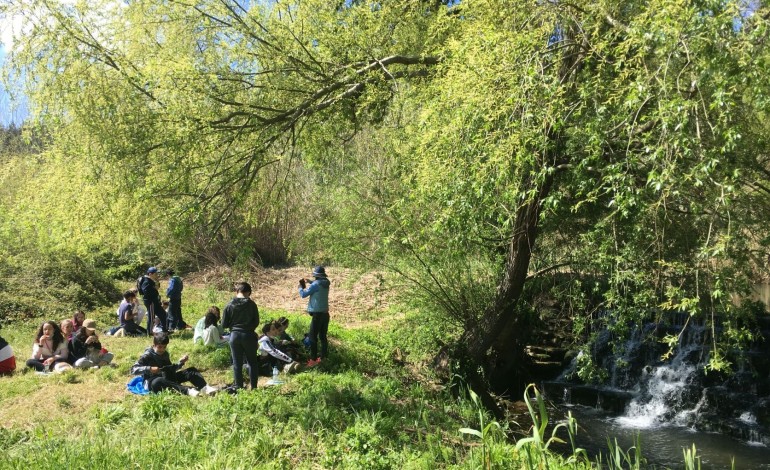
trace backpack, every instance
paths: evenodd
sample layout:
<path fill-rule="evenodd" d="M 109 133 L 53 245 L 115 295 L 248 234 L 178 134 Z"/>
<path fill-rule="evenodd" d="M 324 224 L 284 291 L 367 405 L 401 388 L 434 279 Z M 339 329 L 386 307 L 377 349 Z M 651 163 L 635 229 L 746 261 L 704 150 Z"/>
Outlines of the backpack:
<path fill-rule="evenodd" d="M 141 276 L 137 279 L 136 284 L 136 288 L 138 292 L 140 295 L 144 295 L 144 293 L 142 289 L 142 283 L 144 276 Z"/>

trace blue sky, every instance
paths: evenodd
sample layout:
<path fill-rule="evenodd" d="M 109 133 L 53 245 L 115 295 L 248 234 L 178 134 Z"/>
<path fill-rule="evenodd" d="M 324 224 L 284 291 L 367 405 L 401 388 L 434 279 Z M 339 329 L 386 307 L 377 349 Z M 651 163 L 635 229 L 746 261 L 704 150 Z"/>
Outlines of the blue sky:
<path fill-rule="evenodd" d="M 25 106 L 23 105 L 15 110 L 12 105 L 9 94 L 2 83 L 0 83 L 0 125 L 7 126 L 13 123 L 20 125 L 26 118 L 28 114 Z M 0 43 L 0 68 L 4 64 L 6 54 L 2 43 Z"/>

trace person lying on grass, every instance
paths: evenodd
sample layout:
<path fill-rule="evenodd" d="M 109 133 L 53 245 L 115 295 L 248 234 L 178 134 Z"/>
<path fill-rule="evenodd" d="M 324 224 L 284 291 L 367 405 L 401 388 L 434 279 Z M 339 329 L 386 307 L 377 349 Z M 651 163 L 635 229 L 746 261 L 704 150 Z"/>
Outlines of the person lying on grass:
<path fill-rule="evenodd" d="M 208 395 L 212 394 L 217 390 L 213 387 L 209 386 L 199 371 L 195 368 L 181 369 L 190 357 L 186 354 L 176 363 L 172 365 L 167 348 L 169 341 L 169 336 L 166 332 L 154 333 L 152 346 L 147 348 L 130 370 L 132 375 L 143 375 L 145 388 L 152 393 L 158 393 L 169 388 L 181 394 L 196 396 L 202 392 Z M 181 385 L 184 381 L 192 383 L 193 387 Z"/>
<path fill-rule="evenodd" d="M 86 319 L 83 323 L 83 325 L 72 337 L 68 344 L 69 355 L 68 360 L 75 368 L 85 369 L 104 366 L 109 364 L 113 358 L 113 354 L 102 348 L 102 346 L 96 333 L 96 321 L 92 319 Z"/>
<path fill-rule="evenodd" d="M 27 367 L 32 368 L 40 372 L 47 370 L 51 370 L 59 364 L 66 364 L 68 356 L 67 342 L 63 336 L 59 325 L 52 321 L 46 321 L 38 329 L 33 345 L 32 356 L 26 363 Z"/>

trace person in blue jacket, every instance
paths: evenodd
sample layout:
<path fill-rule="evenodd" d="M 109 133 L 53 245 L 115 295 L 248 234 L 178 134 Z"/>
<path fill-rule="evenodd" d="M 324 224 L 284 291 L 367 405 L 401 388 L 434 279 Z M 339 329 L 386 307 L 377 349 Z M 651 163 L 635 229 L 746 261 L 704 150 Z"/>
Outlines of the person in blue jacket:
<path fill-rule="evenodd" d="M 182 319 L 181 305 L 182 297 L 183 283 L 180 277 L 175 275 L 174 271 L 169 269 L 165 272 L 169 278 L 168 285 L 166 291 L 166 296 L 169 301 L 169 307 L 167 312 L 168 330 L 180 330 L 188 328 L 188 324 Z"/>
<path fill-rule="evenodd" d="M 312 281 L 304 279 L 300 279 L 299 284 L 299 293 L 302 298 L 310 297 L 308 303 L 307 311 L 312 317 L 309 332 L 311 354 L 307 364 L 308 368 L 318 365 L 321 361 L 327 357 L 328 351 L 327 331 L 330 319 L 328 301 L 330 282 L 326 274 L 324 266 L 316 266 L 311 275 L 316 279 Z M 321 347 L 320 358 L 318 354 L 318 343 L 320 339 Z"/>

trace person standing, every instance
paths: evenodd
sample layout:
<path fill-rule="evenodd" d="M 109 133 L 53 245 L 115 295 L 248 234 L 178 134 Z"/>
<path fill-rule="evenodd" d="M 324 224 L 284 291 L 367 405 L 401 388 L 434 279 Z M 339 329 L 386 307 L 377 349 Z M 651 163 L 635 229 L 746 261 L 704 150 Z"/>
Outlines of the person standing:
<path fill-rule="evenodd" d="M 312 276 L 316 279 L 307 287 L 307 283 L 311 281 L 302 278 L 299 282 L 299 293 L 302 298 L 310 297 L 308 303 L 307 311 L 312 317 L 309 333 L 311 345 L 311 356 L 307 363 L 308 368 L 318 365 L 321 361 L 327 357 L 328 351 L 327 331 L 330 319 L 328 301 L 330 282 L 326 274 L 324 266 L 316 266 L 313 271 Z M 321 347 L 320 358 L 318 354 L 318 343 L 320 339 Z"/>
<path fill-rule="evenodd" d="M 251 286 L 245 282 L 238 282 L 235 287 L 236 296 L 225 307 L 222 317 L 222 324 L 224 328 L 230 329 L 230 347 L 233 361 L 234 383 L 235 388 L 243 388 L 243 380 L 242 369 L 244 357 L 249 368 L 249 377 L 251 389 L 256 389 L 258 380 L 259 368 L 257 355 L 258 343 L 257 335 L 255 331 L 259 324 L 259 314 L 257 306 L 250 298 L 251 292 Z"/>
<path fill-rule="evenodd" d="M 140 279 L 138 289 L 143 298 L 143 302 L 148 312 L 147 319 L 147 330 L 148 334 L 152 334 L 155 318 L 156 317 L 160 320 L 160 324 L 162 332 L 168 332 L 168 326 L 167 322 L 166 311 L 162 308 L 160 295 L 157 288 L 158 276 L 158 269 L 155 267 L 151 267 L 147 270 L 147 274 Z"/>
<path fill-rule="evenodd" d="M 166 290 L 166 295 L 169 301 L 169 307 L 167 312 L 168 326 L 169 330 L 182 330 L 188 327 L 182 318 L 181 306 L 183 283 L 180 277 L 175 275 L 174 271 L 172 269 L 168 269 L 166 273 L 169 278 L 168 286 Z"/>

